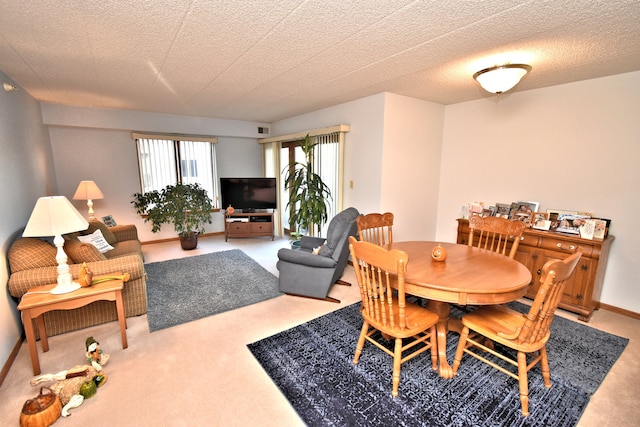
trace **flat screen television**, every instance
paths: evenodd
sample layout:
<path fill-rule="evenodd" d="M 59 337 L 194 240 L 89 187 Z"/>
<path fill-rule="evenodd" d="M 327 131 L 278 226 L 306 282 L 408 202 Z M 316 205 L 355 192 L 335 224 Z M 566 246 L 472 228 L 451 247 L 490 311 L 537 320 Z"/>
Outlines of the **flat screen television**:
<path fill-rule="evenodd" d="M 276 178 L 220 178 L 220 184 L 222 204 L 221 207 L 225 210 L 229 205 L 236 209 L 240 209 L 244 212 L 251 212 L 257 210 L 277 208 L 277 195 Z"/>

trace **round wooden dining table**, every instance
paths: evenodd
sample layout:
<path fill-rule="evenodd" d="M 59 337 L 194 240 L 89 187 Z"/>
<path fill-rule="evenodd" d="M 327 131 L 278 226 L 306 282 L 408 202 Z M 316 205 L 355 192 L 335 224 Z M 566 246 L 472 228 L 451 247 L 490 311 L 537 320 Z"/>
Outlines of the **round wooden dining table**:
<path fill-rule="evenodd" d="M 404 242 L 393 242 L 392 248 L 406 252 L 409 259 L 405 276 L 405 293 L 428 299 L 428 308 L 439 315 L 437 326 L 437 342 L 440 377 L 453 378 L 453 371 L 447 360 L 446 353 L 447 334 L 450 328 L 450 303 L 462 305 L 489 305 L 506 303 L 516 300 L 525 294 L 532 278 L 531 273 L 524 265 L 501 254 L 466 245 L 428 241 L 408 241 Z M 449 253 L 445 261 L 434 261 L 431 255 L 433 248 L 439 244 Z"/>

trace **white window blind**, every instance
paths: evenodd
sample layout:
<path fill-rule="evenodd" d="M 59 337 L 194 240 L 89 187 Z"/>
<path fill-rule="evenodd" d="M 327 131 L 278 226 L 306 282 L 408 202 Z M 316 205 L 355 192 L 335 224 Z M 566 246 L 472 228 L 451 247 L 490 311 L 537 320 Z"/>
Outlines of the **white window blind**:
<path fill-rule="evenodd" d="M 154 135 L 134 133 L 132 135 L 137 145 L 139 169 L 142 192 L 160 190 L 169 185 L 174 185 L 178 183 L 189 184 L 197 183 L 207 190 L 209 196 L 214 202 L 214 207 L 218 208 L 218 194 L 219 196 L 217 169 L 216 165 L 215 138 L 195 137 L 184 135 Z"/>
<path fill-rule="evenodd" d="M 349 125 L 337 125 L 331 127 L 300 132 L 293 134 L 272 137 L 258 140 L 268 148 L 263 149 L 266 172 L 273 173 L 283 170 L 289 162 L 289 157 L 283 152 L 282 143 L 290 141 L 298 141 L 308 135 L 314 140 L 319 142 L 314 151 L 314 171 L 320 175 L 324 183 L 330 188 L 332 197 L 329 201 L 327 213 L 329 221 L 321 226 L 320 234 L 326 236 L 328 222 L 339 212 L 343 209 L 344 167 L 344 155 L 345 133 L 350 131 Z M 276 173 L 280 190 L 280 217 L 281 221 L 279 229 L 282 235 L 282 229 L 288 226 L 288 210 L 284 208 L 288 199 L 288 194 L 284 187 L 283 178 L 279 172 Z M 296 158 L 303 155 L 298 146 L 295 150 Z"/>
<path fill-rule="evenodd" d="M 342 179 L 340 168 L 341 164 L 340 149 L 340 133 L 336 132 L 331 134 L 319 135 L 315 137 L 318 144 L 315 148 L 315 152 L 314 159 L 316 164 L 314 166 L 316 172 L 330 189 L 332 197 L 329 201 L 327 208 L 327 216 L 330 221 L 339 211 L 338 202 L 342 199 L 341 195 L 342 187 L 341 185 Z M 321 227 L 321 235 L 326 236 L 328 221 Z"/>

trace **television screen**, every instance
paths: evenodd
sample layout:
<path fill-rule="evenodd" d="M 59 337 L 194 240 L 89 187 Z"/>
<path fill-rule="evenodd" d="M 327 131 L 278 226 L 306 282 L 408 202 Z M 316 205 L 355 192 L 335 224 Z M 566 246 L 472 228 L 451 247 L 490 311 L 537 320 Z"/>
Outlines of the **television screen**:
<path fill-rule="evenodd" d="M 258 209 L 277 209 L 277 197 L 276 178 L 220 178 L 222 206 L 225 210 L 229 205 L 236 209 L 241 209 L 246 212 Z"/>

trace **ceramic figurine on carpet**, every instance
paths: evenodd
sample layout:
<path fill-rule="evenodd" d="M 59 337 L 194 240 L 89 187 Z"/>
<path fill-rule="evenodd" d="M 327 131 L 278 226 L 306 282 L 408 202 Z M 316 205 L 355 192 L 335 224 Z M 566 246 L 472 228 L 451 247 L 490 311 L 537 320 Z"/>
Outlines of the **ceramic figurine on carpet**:
<path fill-rule="evenodd" d="M 56 381 L 50 388 L 54 393 L 60 397 L 63 406 L 61 415 L 64 417 L 71 415 L 69 409 L 79 407 L 85 399 L 92 397 L 96 394 L 97 389 L 106 383 L 107 377 L 102 371 L 102 367 L 109 361 L 109 355 L 102 352 L 97 341 L 92 337 L 88 337 L 85 342 L 86 350 L 86 355 L 89 366 L 85 365 L 78 365 L 73 368 L 53 374 L 45 374 L 34 377 L 29 383 L 33 386 L 49 381 Z"/>
<path fill-rule="evenodd" d="M 102 366 L 106 365 L 110 357 L 109 355 L 104 353 L 100 348 L 99 343 L 92 337 L 87 338 L 85 343 L 86 345 L 86 355 L 88 363 L 92 365 L 97 371 L 102 371 Z"/>

